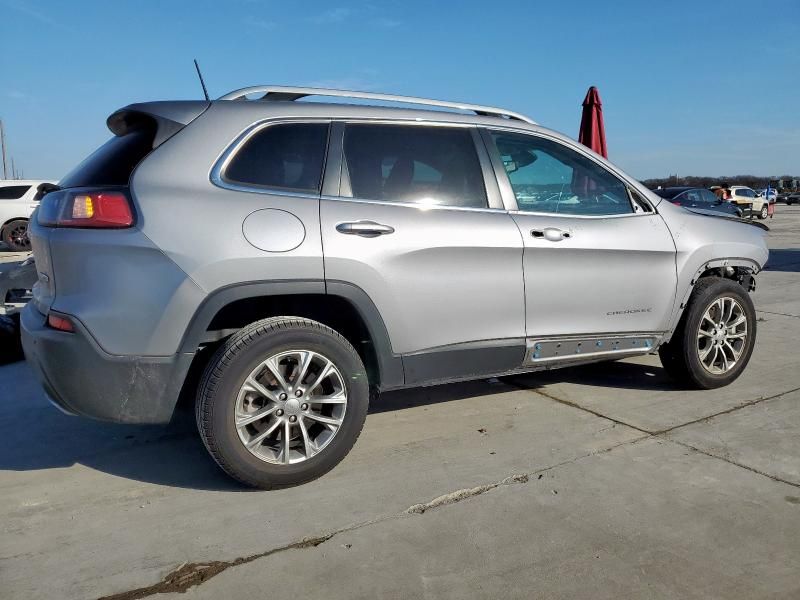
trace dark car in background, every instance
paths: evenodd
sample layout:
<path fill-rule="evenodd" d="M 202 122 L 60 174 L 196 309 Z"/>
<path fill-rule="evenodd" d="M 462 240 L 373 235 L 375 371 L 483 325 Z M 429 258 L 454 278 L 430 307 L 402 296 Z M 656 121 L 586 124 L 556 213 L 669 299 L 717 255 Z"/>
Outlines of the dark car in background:
<path fill-rule="evenodd" d="M 671 187 L 653 190 L 657 194 L 663 198 L 676 205 L 697 211 L 708 211 L 712 213 L 717 213 L 728 216 L 738 217 L 742 217 L 742 210 L 734 204 L 724 201 L 719 198 L 710 190 L 703 188 L 680 186 L 682 187 Z"/>
<path fill-rule="evenodd" d="M 796 191 L 786 191 L 777 195 L 776 200 L 784 203 L 789 206 L 796 203 L 800 204 L 800 190 Z"/>

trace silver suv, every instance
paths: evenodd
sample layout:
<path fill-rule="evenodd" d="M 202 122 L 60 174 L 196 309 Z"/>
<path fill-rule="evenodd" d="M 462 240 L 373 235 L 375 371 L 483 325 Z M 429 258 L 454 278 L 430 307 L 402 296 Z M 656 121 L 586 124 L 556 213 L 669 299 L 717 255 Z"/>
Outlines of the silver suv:
<path fill-rule="evenodd" d="M 349 452 L 363 427 L 369 403 L 380 391 L 539 370 L 658 352 L 667 371 L 689 386 L 714 389 L 740 376 L 753 351 L 757 323 L 749 293 L 768 256 L 762 227 L 693 213 L 670 204 L 585 147 L 518 114 L 490 107 L 367 93 L 287 87 L 257 87 L 238 90 L 212 102 L 185 101 L 132 104 L 107 119 L 114 137 L 46 193 L 29 229 L 40 279 L 22 319 L 24 348 L 50 399 L 65 411 L 104 420 L 137 423 L 168 423 L 182 397 L 194 402 L 199 431 L 211 455 L 228 474 L 250 486 L 273 488 L 306 482 L 327 472 Z M 325 101 L 332 96 L 358 99 L 362 105 Z M 392 107 L 363 105 L 364 100 L 395 103 Z"/>

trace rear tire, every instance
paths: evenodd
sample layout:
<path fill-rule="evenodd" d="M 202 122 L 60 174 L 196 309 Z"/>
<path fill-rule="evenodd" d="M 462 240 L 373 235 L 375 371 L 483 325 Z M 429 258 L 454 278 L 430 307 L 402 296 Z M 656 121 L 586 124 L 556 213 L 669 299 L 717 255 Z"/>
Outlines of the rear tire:
<path fill-rule="evenodd" d="M 317 322 L 297 317 L 275 317 L 254 323 L 229 338 L 210 360 L 199 386 L 196 404 L 196 416 L 199 432 L 211 456 L 227 474 L 246 485 L 262 489 L 274 489 L 301 484 L 317 478 L 328 472 L 346 456 L 358 438 L 366 417 L 369 401 L 369 387 L 365 369 L 359 356 L 347 340 L 335 331 Z"/>
<path fill-rule="evenodd" d="M 769 214 L 768 211 L 768 206 L 764 205 L 761 210 L 759 214 L 759 219 L 763 220 L 767 219 Z"/>
<path fill-rule="evenodd" d="M 726 386 L 739 377 L 749 361 L 754 347 L 756 335 L 756 314 L 751 298 L 742 286 L 733 281 L 717 277 L 708 277 L 700 280 L 695 287 L 680 322 L 669 343 L 662 345 L 658 352 L 665 371 L 676 380 L 695 389 L 711 389 Z M 725 327 L 719 327 L 720 321 Z"/>
<path fill-rule="evenodd" d="M 8 222 L 2 229 L 0 235 L 3 241 L 12 251 L 19 252 L 30 251 L 30 242 L 27 233 L 28 222 L 22 218 Z"/>

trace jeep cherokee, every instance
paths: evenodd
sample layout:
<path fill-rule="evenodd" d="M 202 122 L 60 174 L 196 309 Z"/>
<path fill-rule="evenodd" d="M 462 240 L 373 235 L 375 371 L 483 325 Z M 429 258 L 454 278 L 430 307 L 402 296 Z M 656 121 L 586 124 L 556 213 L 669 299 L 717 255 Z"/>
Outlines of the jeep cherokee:
<path fill-rule="evenodd" d="M 741 374 L 753 351 L 757 324 L 750 294 L 768 255 L 762 227 L 694 213 L 666 202 L 589 149 L 518 114 L 498 108 L 369 93 L 261 85 L 232 92 L 215 101 L 152 102 L 129 105 L 108 117 L 112 138 L 44 194 L 29 229 L 38 272 L 33 298 L 22 316 L 24 349 L 51 401 L 66 412 L 122 423 L 167 423 L 183 397 L 193 399 L 199 432 L 211 456 L 229 475 L 248 485 L 268 489 L 304 483 L 329 471 L 351 450 L 362 428 L 370 399 L 387 390 L 532 371 L 658 352 L 666 370 L 687 385 L 704 389 L 727 385 Z M 358 99 L 361 105 L 329 101 L 330 97 Z"/>

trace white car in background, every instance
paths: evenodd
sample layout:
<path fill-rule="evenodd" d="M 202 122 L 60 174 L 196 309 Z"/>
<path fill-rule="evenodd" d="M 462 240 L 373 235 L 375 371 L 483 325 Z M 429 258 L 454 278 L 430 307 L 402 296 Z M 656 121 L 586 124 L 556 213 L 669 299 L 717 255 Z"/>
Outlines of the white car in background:
<path fill-rule="evenodd" d="M 776 188 L 771 188 L 767 189 L 761 189 L 756 191 L 758 197 L 765 197 L 772 203 L 776 202 L 777 197 L 778 193 Z"/>
<path fill-rule="evenodd" d="M 769 202 L 763 197 L 759 197 L 753 189 L 745 186 L 730 186 L 731 201 L 742 208 L 745 215 L 749 215 L 756 216 L 760 219 L 766 219 L 768 216 L 768 206 Z"/>
<path fill-rule="evenodd" d="M 34 200 L 38 186 L 42 183 L 55 183 L 50 181 L 36 180 L 0 180 L 0 239 L 9 250 L 16 251 L 30 251 L 30 242 L 27 235 L 28 220 L 33 211 L 38 205 Z"/>

